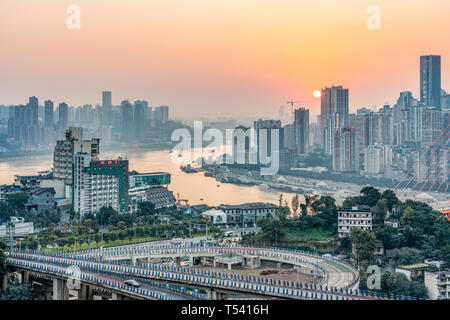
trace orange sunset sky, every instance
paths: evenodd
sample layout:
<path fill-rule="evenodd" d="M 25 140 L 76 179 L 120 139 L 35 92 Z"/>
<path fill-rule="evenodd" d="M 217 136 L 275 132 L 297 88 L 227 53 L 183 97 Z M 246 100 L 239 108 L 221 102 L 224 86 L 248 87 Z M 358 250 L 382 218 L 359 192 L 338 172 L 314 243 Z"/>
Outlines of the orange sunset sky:
<path fill-rule="evenodd" d="M 101 90 L 112 90 L 114 105 L 125 99 L 148 99 L 151 106 L 170 105 L 172 117 L 249 116 L 274 117 L 287 99 L 312 100 L 313 90 L 332 85 L 342 85 L 350 89 L 350 111 L 363 107 L 379 107 L 386 102 L 393 104 L 401 91 L 409 90 L 419 97 L 419 55 L 439 53 L 442 57 L 442 87 L 450 92 L 450 0 L 444 0 L 239 0 L 10 0 L 0 0 L 0 104 L 23 104 L 34 94 L 42 102 L 49 98 L 58 103 L 64 101 L 74 106 L 101 103 Z M 81 8 L 81 30 L 68 30 L 66 8 L 73 3 Z M 369 30 L 366 26 L 368 6 L 374 4 L 381 8 L 381 30 Z M 314 115 L 318 113 L 321 105 L 317 102 L 306 104 Z"/>

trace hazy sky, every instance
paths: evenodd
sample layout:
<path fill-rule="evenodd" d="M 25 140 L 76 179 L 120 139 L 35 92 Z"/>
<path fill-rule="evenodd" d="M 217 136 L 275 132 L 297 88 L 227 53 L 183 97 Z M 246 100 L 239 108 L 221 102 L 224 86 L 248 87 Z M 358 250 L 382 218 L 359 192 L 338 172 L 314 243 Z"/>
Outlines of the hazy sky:
<path fill-rule="evenodd" d="M 49 98 L 58 102 L 65 101 L 71 105 L 101 103 L 101 90 L 112 90 L 114 105 L 125 99 L 148 99 L 152 106 L 165 104 L 170 106 L 172 116 L 265 116 L 277 114 L 279 107 L 289 99 L 312 100 L 312 91 L 325 86 L 342 85 L 350 89 L 350 110 L 395 102 L 400 91 L 411 90 L 417 98 L 419 83 L 419 56 L 423 54 L 440 54 L 442 58 L 442 86 L 450 92 L 450 0 L 443 0 L 174 0 L 0 0 L 0 104 L 23 104 L 30 95 L 37 95 L 41 102 Z M 68 6 L 73 4 L 81 7 L 81 30 L 69 30 L 66 26 Z M 381 30 L 367 29 L 367 7 L 374 4 L 381 8 Z M 319 102 L 307 104 L 317 114 Z"/>

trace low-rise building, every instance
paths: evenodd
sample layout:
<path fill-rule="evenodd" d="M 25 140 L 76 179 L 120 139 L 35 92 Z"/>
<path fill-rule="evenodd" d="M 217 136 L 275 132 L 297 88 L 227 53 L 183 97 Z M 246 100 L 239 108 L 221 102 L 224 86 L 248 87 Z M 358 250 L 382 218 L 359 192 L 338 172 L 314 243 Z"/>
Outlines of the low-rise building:
<path fill-rule="evenodd" d="M 352 209 L 344 209 L 338 210 L 338 231 L 339 237 L 345 237 L 350 235 L 351 228 L 358 228 L 364 230 L 372 230 L 372 220 L 373 214 L 371 210 L 367 208 L 359 207 L 352 207 Z"/>
<path fill-rule="evenodd" d="M 419 263 L 417 264 L 401 266 L 396 267 L 395 271 L 399 273 L 403 273 L 407 276 L 408 280 L 411 280 L 420 276 L 423 275 L 424 271 L 428 266 L 427 264 L 423 263 Z"/>
<path fill-rule="evenodd" d="M 35 233 L 33 222 L 24 222 L 24 218 L 12 216 L 9 221 L 13 223 L 13 227 L 11 229 L 6 223 L 1 225 L 0 226 L 0 237 L 9 237 L 10 235 L 11 230 L 14 237 L 15 236 L 24 236 Z"/>
<path fill-rule="evenodd" d="M 54 202 L 55 190 L 52 188 L 39 188 L 30 193 L 28 202 L 26 205 L 27 210 L 39 213 L 46 210 L 51 211 L 55 209 L 55 200 Z"/>
<path fill-rule="evenodd" d="M 268 204 L 259 202 L 257 203 L 247 203 L 239 205 L 220 205 L 217 209 L 224 212 L 227 216 L 228 222 L 237 223 L 246 223 L 250 222 L 253 223 L 262 218 L 268 217 L 272 219 L 276 217 L 276 206 L 272 204 Z"/>
<path fill-rule="evenodd" d="M 219 210 L 209 210 L 202 213 L 202 216 L 207 219 L 209 223 L 214 224 L 226 224 L 227 222 L 227 216 L 223 211 Z"/>
<path fill-rule="evenodd" d="M 129 202 L 129 212 L 136 212 L 138 209 L 138 204 L 141 202 L 150 202 L 155 205 L 155 209 L 159 209 L 165 207 L 169 208 L 170 207 L 176 206 L 176 199 L 172 192 L 166 187 L 152 187 L 144 185 L 140 186 L 130 187 L 128 192 Z"/>

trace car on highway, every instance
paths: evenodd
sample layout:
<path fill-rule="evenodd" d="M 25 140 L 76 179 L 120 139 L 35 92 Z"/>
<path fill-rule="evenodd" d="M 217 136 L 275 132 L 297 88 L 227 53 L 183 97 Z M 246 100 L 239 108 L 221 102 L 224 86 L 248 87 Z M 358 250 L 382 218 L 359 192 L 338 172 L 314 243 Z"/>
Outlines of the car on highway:
<path fill-rule="evenodd" d="M 137 281 L 133 280 L 126 280 L 124 283 L 131 286 L 136 287 L 140 287 L 140 285 Z"/>

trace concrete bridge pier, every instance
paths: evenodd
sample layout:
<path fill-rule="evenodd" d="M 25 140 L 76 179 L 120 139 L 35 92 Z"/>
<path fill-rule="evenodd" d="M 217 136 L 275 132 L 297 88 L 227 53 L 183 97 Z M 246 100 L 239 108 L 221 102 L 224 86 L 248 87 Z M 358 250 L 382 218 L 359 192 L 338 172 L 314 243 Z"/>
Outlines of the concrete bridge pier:
<path fill-rule="evenodd" d="M 55 278 L 53 280 L 53 300 L 63 300 L 63 282 L 61 279 Z"/>
<path fill-rule="evenodd" d="M 65 280 L 60 280 L 62 281 L 63 291 L 63 295 L 62 300 L 69 300 L 70 295 L 69 290 L 69 286 L 68 288 L 67 281 Z"/>
<path fill-rule="evenodd" d="M 209 299 L 216 300 L 225 300 L 228 296 L 228 295 L 217 291 L 212 289 L 208 289 L 207 291 L 207 295 Z"/>
<path fill-rule="evenodd" d="M 28 283 L 29 281 L 29 273 L 30 275 L 29 271 L 25 270 L 23 272 L 22 278 L 23 282 Z"/>
<path fill-rule="evenodd" d="M 80 289 L 78 292 L 78 300 L 87 300 L 87 296 L 88 286 L 84 284 L 81 284 Z"/>
<path fill-rule="evenodd" d="M 124 296 L 118 293 L 114 292 L 112 292 L 112 300 L 124 300 Z"/>

